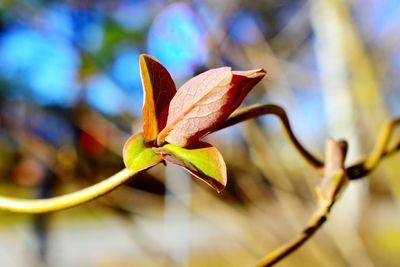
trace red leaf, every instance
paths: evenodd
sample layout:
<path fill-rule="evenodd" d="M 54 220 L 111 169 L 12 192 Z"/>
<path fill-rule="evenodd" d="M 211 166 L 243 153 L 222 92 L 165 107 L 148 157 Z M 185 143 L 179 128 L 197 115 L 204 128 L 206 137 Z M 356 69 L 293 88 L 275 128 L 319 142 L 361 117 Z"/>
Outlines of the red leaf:
<path fill-rule="evenodd" d="M 230 105 L 231 109 L 232 110 L 228 113 L 231 113 L 242 103 L 244 99 L 253 87 L 265 76 L 266 72 L 264 69 L 255 69 L 257 70 L 241 71 L 232 71 L 233 76 L 232 83 L 237 85 L 236 89 L 237 91 L 235 97 Z"/>
<path fill-rule="evenodd" d="M 142 112 L 144 121 L 143 126 L 143 132 L 146 143 L 147 142 L 156 140 L 159 131 L 164 128 L 166 124 L 169 104 L 176 92 L 175 85 L 169 73 L 157 60 L 150 56 L 146 55 L 140 55 L 140 70 L 144 95 L 144 99 Z"/>
<path fill-rule="evenodd" d="M 223 68 L 212 69 L 201 74 L 193 78 L 184 84 L 177 92 L 170 104 L 167 124 L 163 130 L 159 134 L 157 142 L 160 146 L 165 140 L 174 145 L 184 147 L 189 145 L 219 126 L 240 104 L 251 89 L 266 75 L 264 69 L 259 69 L 248 71 L 231 71 L 231 67 L 221 67 Z"/>

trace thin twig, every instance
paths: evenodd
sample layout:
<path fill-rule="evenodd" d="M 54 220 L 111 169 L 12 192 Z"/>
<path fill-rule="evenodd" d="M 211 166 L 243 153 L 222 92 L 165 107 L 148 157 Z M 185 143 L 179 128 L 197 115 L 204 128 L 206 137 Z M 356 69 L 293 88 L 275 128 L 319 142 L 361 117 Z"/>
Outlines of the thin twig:
<path fill-rule="evenodd" d="M 315 168 L 322 168 L 324 165 L 324 163 L 307 150 L 298 140 L 294 134 L 291 127 L 288 117 L 285 110 L 281 107 L 277 105 L 271 104 L 259 104 L 240 109 L 233 113 L 217 130 L 223 129 L 244 121 L 251 119 L 256 118 L 263 115 L 268 115 L 268 114 L 277 116 L 279 118 L 288 137 L 294 146 L 304 158 L 308 162 Z"/>
<path fill-rule="evenodd" d="M 247 120 L 256 118 L 265 115 L 274 115 L 279 118 L 288 137 L 294 146 L 304 158 L 308 162 L 315 168 L 319 169 L 324 166 L 324 162 L 320 160 L 316 157 L 303 146 L 293 132 L 287 115 L 284 109 L 278 105 L 270 104 L 258 104 L 240 109 L 234 112 L 216 131 L 226 128 Z M 358 179 L 364 177 L 374 170 L 382 159 L 393 154 L 396 151 L 400 150 L 400 142 L 391 148 L 387 147 L 393 132 L 396 126 L 400 125 L 400 118 L 396 118 L 386 124 L 382 129 L 377 142 L 375 148 L 367 158 L 347 168 L 346 171 L 350 180 Z"/>
<path fill-rule="evenodd" d="M 366 176 L 376 168 L 383 158 L 387 157 L 400 150 L 400 140 L 392 148 L 388 148 L 389 144 L 396 126 L 400 125 L 400 118 L 396 118 L 386 124 L 381 130 L 377 141 L 375 147 L 367 158 L 347 168 L 347 172 L 351 180 L 355 180 Z"/>
<path fill-rule="evenodd" d="M 391 139 L 396 126 L 400 125 L 400 118 L 396 118 L 389 122 L 382 128 L 374 149 L 365 159 L 347 168 L 342 166 L 344 172 L 340 172 L 342 176 L 338 178 L 334 175 L 335 179 L 339 179 L 336 188 L 338 192 L 333 192 L 334 196 L 326 198 L 327 200 L 319 203 L 319 207 L 312 217 L 304 231 L 294 239 L 266 256 L 259 262 L 257 266 L 270 266 L 278 262 L 293 252 L 309 239 L 325 222 L 331 208 L 335 202 L 340 190 L 345 185 L 340 182 L 347 180 L 354 180 L 364 177 L 374 170 L 384 158 L 400 150 L 400 141 L 397 142 L 395 146 L 388 148 L 389 142 Z M 285 110 L 281 107 L 276 105 L 267 104 L 265 105 L 255 105 L 240 109 L 233 113 L 218 130 L 232 126 L 238 123 L 264 115 L 274 115 L 279 118 L 287 135 L 294 146 L 305 159 L 309 163 L 316 168 L 324 167 L 324 162 L 318 159 L 302 146 L 296 137 L 293 132 Z M 347 146 L 342 146 L 343 152 Z M 332 177 L 330 181 L 335 180 Z"/>
<path fill-rule="evenodd" d="M 318 207 L 311 218 L 305 229 L 291 241 L 269 254 L 258 262 L 257 266 L 262 267 L 267 266 L 271 266 L 289 255 L 297 249 L 315 234 L 317 230 L 321 228 L 321 227 L 327 219 L 331 209 L 340 193 L 345 187 L 349 179 L 348 178 L 344 169 L 344 163 L 347 150 L 347 146 L 345 142 L 336 142 L 332 140 L 328 140 L 326 146 L 326 154 L 325 158 L 327 163 L 324 169 L 324 176 L 320 184 L 317 188 L 318 202 Z"/>
<path fill-rule="evenodd" d="M 289 255 L 304 244 L 308 240 L 312 237 L 317 230 L 321 227 L 326 220 L 324 213 L 320 214 L 315 213 L 312 217 L 306 228 L 297 236 L 292 240 L 286 244 L 274 251 L 269 254 L 258 262 L 256 266 L 261 267 L 267 266 L 271 266 Z"/>
<path fill-rule="evenodd" d="M 364 163 L 364 168 L 367 170 L 373 170 L 378 164 L 383 157 L 387 154 L 389 142 L 392 137 L 392 133 L 393 133 L 396 126 L 400 125 L 400 118 L 398 118 L 391 121 L 384 126 L 381 130 L 380 134 L 378 138 L 378 141 L 374 149 L 370 155 L 367 158 Z"/>

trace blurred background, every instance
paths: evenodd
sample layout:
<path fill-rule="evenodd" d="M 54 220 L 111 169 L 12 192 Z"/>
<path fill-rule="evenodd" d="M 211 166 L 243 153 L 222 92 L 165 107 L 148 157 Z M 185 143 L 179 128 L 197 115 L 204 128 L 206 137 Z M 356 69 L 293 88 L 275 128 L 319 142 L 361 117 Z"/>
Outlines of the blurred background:
<path fill-rule="evenodd" d="M 137 59 L 142 52 L 154 56 L 169 70 L 178 87 L 192 76 L 210 68 L 227 65 L 239 70 L 263 67 L 268 71 L 267 77 L 247 96 L 245 104 L 272 103 L 282 105 L 287 111 L 295 133 L 304 145 L 322 159 L 326 137 L 345 138 L 350 144 L 348 164 L 357 162 L 371 150 L 382 125 L 392 117 L 400 116 L 400 2 L 395 0 L 289 0 L 129 1 L 38 1 L 0 0 L 0 194 L 23 198 L 45 198 L 78 190 L 103 179 L 123 168 L 121 153 L 123 144 L 132 132 L 141 129 L 142 91 Z M 252 266 L 259 258 L 290 239 L 300 231 L 315 207 L 314 189 L 320 178 L 319 173 L 306 163 L 285 138 L 277 119 L 267 116 L 214 134 L 208 138 L 221 150 L 227 164 L 229 180 L 227 189 L 220 194 L 172 166 L 157 166 L 107 196 L 88 204 L 68 210 L 44 215 L 25 215 L 0 212 L 0 266 L 14 267 L 39 266 L 75 267 L 80 266 Z M 277 266 L 400 266 L 400 155 L 385 160 L 368 179 L 352 182 L 321 231 L 298 251 Z"/>

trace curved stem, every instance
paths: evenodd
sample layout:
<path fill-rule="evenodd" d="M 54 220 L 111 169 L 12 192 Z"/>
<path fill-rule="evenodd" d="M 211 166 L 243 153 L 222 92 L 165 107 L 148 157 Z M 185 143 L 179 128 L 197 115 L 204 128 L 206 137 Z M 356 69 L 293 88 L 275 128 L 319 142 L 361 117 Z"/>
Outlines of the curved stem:
<path fill-rule="evenodd" d="M 325 160 L 327 163 L 324 169 L 324 175 L 322 180 L 316 191 L 318 198 L 318 207 L 314 212 L 305 229 L 291 241 L 269 254 L 258 262 L 257 266 L 271 266 L 289 255 L 297 249 L 315 234 L 317 230 L 321 228 L 330 212 L 331 209 L 340 193 L 346 187 L 349 178 L 344 170 L 344 163 L 347 150 L 347 146 L 345 142 L 342 141 L 336 142 L 332 140 L 328 140 L 326 144 Z"/>
<path fill-rule="evenodd" d="M 386 157 L 391 155 L 399 150 L 400 150 L 400 142 L 388 149 L 389 142 L 392 136 L 392 134 L 396 126 L 400 125 L 400 118 L 398 118 L 393 120 L 388 123 L 381 129 L 379 137 L 374 148 L 370 154 L 367 158 L 347 168 L 347 172 L 351 180 L 358 179 L 364 177 L 374 170 L 378 165 L 382 159 Z"/>
<path fill-rule="evenodd" d="M 321 168 L 324 166 L 324 162 L 318 159 L 307 150 L 298 140 L 292 131 L 288 117 L 284 109 L 278 105 L 270 104 L 257 104 L 244 108 L 240 109 L 233 113 L 217 130 L 220 130 L 234 125 L 249 119 L 253 119 L 263 115 L 274 115 L 279 118 L 287 135 L 294 146 L 305 159 L 308 162 L 315 168 Z M 351 166 L 346 169 L 348 173 L 350 180 L 358 179 L 364 177 L 373 170 L 374 170 L 379 163 L 381 159 L 392 154 L 400 149 L 400 142 L 395 146 L 391 148 L 387 148 L 389 142 L 392 134 L 396 126 L 400 125 L 400 117 L 391 121 L 382 128 L 378 141 L 374 149 L 368 157 L 358 163 Z"/>
<path fill-rule="evenodd" d="M 387 151 L 387 147 L 391 137 L 394 130 L 397 125 L 400 125 L 400 118 L 398 118 L 391 121 L 384 126 L 381 131 L 379 136 L 378 141 L 374 149 L 364 162 L 364 168 L 369 171 L 375 168 L 378 164 L 380 160 L 384 157 L 386 153 L 391 151 Z"/>
<path fill-rule="evenodd" d="M 324 167 L 324 162 L 319 160 L 304 148 L 293 133 L 286 113 L 284 109 L 276 105 L 254 105 L 249 107 L 241 109 L 233 113 L 218 130 L 228 127 L 246 120 L 255 118 L 259 116 L 270 114 L 275 115 L 280 119 L 286 133 L 294 146 L 311 165 L 317 168 Z M 323 225 L 326 220 L 330 210 L 335 201 L 336 197 L 326 199 L 320 204 L 320 208 L 316 211 L 310 220 L 307 227 L 297 236 L 291 241 L 269 254 L 260 261 L 256 266 L 271 266 L 286 257 L 297 249 L 315 234 L 316 231 Z M 395 127 L 400 124 L 400 117 L 391 121 L 382 128 L 377 142 L 374 149 L 366 159 L 345 169 L 343 174 L 351 180 L 360 178 L 365 176 L 376 168 L 376 167 L 383 158 L 392 154 L 400 149 L 400 141 L 394 147 L 388 148 L 389 142 Z M 339 189 L 343 185 L 338 186 Z"/>
<path fill-rule="evenodd" d="M 0 210 L 3 210 L 21 213 L 43 213 L 55 211 L 70 208 L 92 200 L 97 198 L 115 189 L 128 180 L 138 172 L 127 169 L 124 169 L 108 178 L 98 183 L 78 191 L 64 195 L 46 199 L 31 199 L 25 200 L 16 198 L 0 196 Z"/>
<path fill-rule="evenodd" d="M 346 171 L 348 174 L 350 180 L 356 180 L 364 177 L 371 173 L 378 165 L 382 159 L 392 155 L 396 152 L 400 150 L 400 141 L 399 143 L 391 148 L 387 149 L 382 153 L 381 152 L 380 157 L 378 157 L 374 156 L 374 152 L 367 158 L 371 159 L 375 158 L 374 160 L 369 162 L 371 163 L 367 165 L 365 160 L 363 160 L 347 168 Z"/>
<path fill-rule="evenodd" d="M 299 234 L 292 240 L 270 253 L 259 261 L 256 266 L 260 267 L 264 267 L 271 266 L 288 256 L 302 245 L 314 235 L 321 227 L 325 223 L 330 212 L 337 198 L 339 191 L 344 189 L 344 188 L 347 183 L 342 183 L 348 179 L 347 174 L 343 171 L 339 171 L 338 173 L 330 177 L 334 182 L 332 187 L 330 187 L 331 191 L 326 194 L 321 189 L 323 188 L 319 187 L 317 188 L 318 202 L 319 205 L 316 211 L 314 212 L 307 225 L 300 234 Z"/>
<path fill-rule="evenodd" d="M 299 152 L 313 167 L 317 168 L 321 168 L 325 165 L 322 161 L 317 158 L 306 149 L 304 147 L 298 140 L 292 131 L 290 123 L 287 115 L 284 109 L 278 105 L 270 104 L 262 104 L 264 105 L 257 104 L 259 105 L 254 105 L 244 108 L 237 110 L 216 130 L 220 130 L 231 126 L 238 123 L 264 115 L 274 115 L 279 118 L 288 137 L 294 146 Z"/>

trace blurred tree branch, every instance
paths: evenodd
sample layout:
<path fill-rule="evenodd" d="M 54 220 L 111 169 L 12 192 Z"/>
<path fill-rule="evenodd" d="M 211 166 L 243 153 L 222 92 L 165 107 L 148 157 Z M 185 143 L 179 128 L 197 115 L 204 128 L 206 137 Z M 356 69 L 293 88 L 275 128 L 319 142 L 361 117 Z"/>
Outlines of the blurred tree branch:
<path fill-rule="evenodd" d="M 395 129 L 400 123 L 400 117 L 390 121 L 382 128 L 374 149 L 364 160 L 347 168 L 344 165 L 345 156 L 347 151 L 347 142 L 335 142 L 331 140 L 327 141 L 326 150 L 325 163 L 316 158 L 313 154 L 303 147 L 294 134 L 292 130 L 286 113 L 284 109 L 276 105 L 254 105 L 239 110 L 232 114 L 224 124 L 219 128 L 222 129 L 244 121 L 264 115 L 276 115 L 281 121 L 284 129 L 288 137 L 294 146 L 306 161 L 316 169 L 324 167 L 324 176 L 319 187 L 317 187 L 318 203 L 317 208 L 303 232 L 293 240 L 264 257 L 258 264 L 258 266 L 270 266 L 286 257 L 293 252 L 309 239 L 325 222 L 330 211 L 340 193 L 343 189 L 346 181 L 362 178 L 372 172 L 384 158 L 400 150 L 400 141 L 389 147 Z"/>
<path fill-rule="evenodd" d="M 264 115 L 275 115 L 280 119 L 284 129 L 289 139 L 305 160 L 316 169 L 324 168 L 324 176 L 320 184 L 317 188 L 318 202 L 317 208 L 306 227 L 301 234 L 287 244 L 269 254 L 258 263 L 258 266 L 269 266 L 281 260 L 292 253 L 310 238 L 325 222 L 332 207 L 347 183 L 347 181 L 364 177 L 376 168 L 379 163 L 386 157 L 396 152 L 400 149 L 400 144 L 399 140 L 394 146 L 389 147 L 395 129 L 400 123 L 400 119 L 395 119 L 386 124 L 382 129 L 374 150 L 362 161 L 345 169 L 344 163 L 347 147 L 347 143 L 342 141 L 336 142 L 331 140 L 327 141 L 326 150 L 325 163 L 317 158 L 303 146 L 293 132 L 286 112 L 281 106 L 268 104 L 270 105 L 255 105 L 240 109 L 232 114 L 218 130 L 232 126 L 238 123 Z M 76 206 L 82 204 L 99 197 L 115 189 L 136 174 L 128 169 L 125 169 L 120 172 L 96 184 L 76 192 L 53 198 L 32 200 L 24 200 L 8 197 L 0 197 L 0 209 L 14 212 L 27 213 L 42 213 L 60 210 Z"/>

